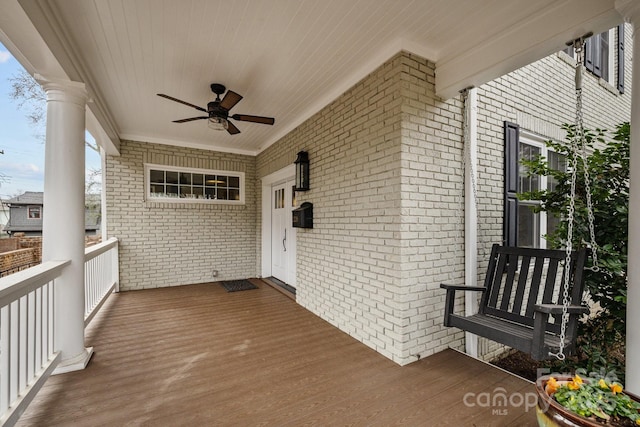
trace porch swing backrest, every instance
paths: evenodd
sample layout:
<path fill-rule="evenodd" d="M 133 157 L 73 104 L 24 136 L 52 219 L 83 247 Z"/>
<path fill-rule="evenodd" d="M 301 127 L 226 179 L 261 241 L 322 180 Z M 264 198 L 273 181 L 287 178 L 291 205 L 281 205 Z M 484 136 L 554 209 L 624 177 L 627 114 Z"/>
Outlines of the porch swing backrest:
<path fill-rule="evenodd" d="M 500 246 L 494 243 L 491 253 L 483 286 L 473 286 L 440 284 L 446 291 L 444 326 L 458 328 L 503 344 L 530 354 L 536 360 L 550 358 L 559 348 L 566 349 L 568 355 L 574 349 L 578 318 L 590 311 L 582 303 L 584 285 L 583 274 L 586 257 L 586 249 L 571 252 L 570 265 L 566 266 L 566 251 Z M 456 295 L 458 291 L 481 293 L 478 313 L 466 316 L 453 313 L 456 306 Z M 569 304 L 564 306 L 564 270 L 569 268 L 568 293 Z M 563 313 L 567 313 L 564 336 L 562 332 Z"/>
<path fill-rule="evenodd" d="M 564 250 L 554 250 L 499 246 L 495 244 L 492 249 L 484 285 L 484 289 L 478 312 L 534 328 L 535 306 L 541 304 L 562 305 L 562 290 L 565 258 L 566 254 Z M 582 301 L 583 287 L 584 251 L 573 252 L 570 270 L 572 276 L 569 281 L 571 287 L 569 293 L 572 305 L 580 305 Z M 549 316 L 545 331 L 559 335 L 562 316 Z"/>

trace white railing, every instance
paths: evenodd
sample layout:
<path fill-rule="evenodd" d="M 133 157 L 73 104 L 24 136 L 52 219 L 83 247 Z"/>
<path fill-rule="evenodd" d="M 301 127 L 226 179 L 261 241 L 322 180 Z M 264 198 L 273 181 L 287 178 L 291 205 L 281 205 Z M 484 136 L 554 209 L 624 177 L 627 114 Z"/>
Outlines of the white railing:
<path fill-rule="evenodd" d="M 0 279 L 0 425 L 14 425 L 59 362 L 60 353 L 55 351 L 54 338 L 54 315 L 55 279 L 59 277 L 63 269 L 71 261 L 50 261 Z"/>
<path fill-rule="evenodd" d="M 90 322 L 112 292 L 118 291 L 119 280 L 118 259 L 118 240 L 114 237 L 102 243 L 85 249 L 85 328 Z"/>

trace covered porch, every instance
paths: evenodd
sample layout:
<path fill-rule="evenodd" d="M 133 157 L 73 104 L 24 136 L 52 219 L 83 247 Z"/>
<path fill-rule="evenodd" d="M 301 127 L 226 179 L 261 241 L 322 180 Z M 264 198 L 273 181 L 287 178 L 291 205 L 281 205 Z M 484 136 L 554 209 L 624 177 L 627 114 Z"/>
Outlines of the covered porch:
<path fill-rule="evenodd" d="M 403 221 L 413 189 L 407 183 L 412 164 L 442 148 L 446 166 L 414 186 L 433 189 L 439 205 L 453 204 L 451 195 L 441 201 L 436 184 L 470 190 L 458 162 L 464 140 L 459 90 L 485 83 L 562 49 L 567 41 L 626 22 L 640 25 L 640 0 L 425 2 L 354 2 L 347 12 L 342 1 L 307 4 L 294 14 L 286 3 L 234 2 L 234 6 L 199 1 L 166 3 L 157 9 L 152 2 L 106 1 L 4 0 L 0 23 L 1 40 L 41 83 L 49 95 L 45 195 L 50 213 L 44 226 L 44 266 L 41 276 L 7 284 L 2 307 L 19 307 L 3 321 L 2 342 L 20 342 L 2 368 L 5 387 L 0 394 L 0 415 L 14 422 L 35 396 L 20 422 L 24 425 L 58 424 L 193 423 L 212 420 L 224 424 L 419 424 L 431 419 L 454 425 L 513 425 L 533 423 L 529 383 L 446 348 L 454 345 L 474 353 L 473 337 L 443 333 L 440 321 L 444 297 L 436 285 L 449 270 L 469 285 L 478 277 L 476 208 L 467 197 L 464 234 L 440 236 L 440 223 L 422 221 L 422 211 L 438 215 L 427 196 L 412 225 Z M 261 283 L 259 290 L 228 294 L 212 283 L 212 270 L 228 266 L 227 278 L 267 276 L 264 267 L 273 239 L 260 215 L 277 183 L 287 189 L 290 176 L 272 177 L 289 168 L 297 151 L 312 148 L 312 189 L 301 198 L 316 203 L 316 229 L 297 234 L 298 304 Z M 102 147 L 109 190 L 105 192 L 105 236 L 120 239 L 120 271 L 108 286 L 124 281 L 127 292 L 115 295 L 85 331 L 86 295 L 80 209 L 83 205 L 83 140 L 88 128 Z M 247 124 L 240 135 L 177 123 L 187 107 L 157 97 L 164 92 L 207 106 L 209 83 L 221 82 L 247 96 L 241 111 L 277 117 L 274 127 Z M 226 179 L 246 180 L 246 203 L 219 205 L 154 198 L 149 180 L 152 172 L 196 174 L 215 170 Z M 640 168 L 632 167 L 630 207 L 629 258 L 640 254 Z M 640 387 L 640 336 L 629 330 L 627 386 L 637 393 Z M 640 264 L 630 263 L 628 325 L 639 323 Z M 638 121 L 632 121 L 632 165 L 640 164 Z M 452 261 L 435 255 L 453 242 L 466 246 Z M 496 407 L 492 401 L 503 396 L 520 396 L 515 407 Z M 33 329 L 47 344 L 26 345 L 33 324 L 49 322 Z M 639 117 L 640 84 L 633 84 L 633 118 Z M 31 317 L 30 295 L 42 311 Z M 431 120 L 434 107 L 446 124 Z M 419 133 L 414 147 L 402 141 Z M 412 124 L 401 120 L 407 113 L 418 120 Z M 40 287 L 55 287 L 55 299 Z M 192 234 L 186 239 L 179 231 L 191 227 Z M 54 369 L 67 374 L 49 377 Z"/>
<path fill-rule="evenodd" d="M 535 397 L 531 383 L 453 350 L 446 350 L 405 367 L 401 367 L 314 315 L 260 280 L 254 280 L 260 289 L 228 293 L 218 283 L 212 283 L 114 294 L 88 327 L 86 342 L 96 352 L 86 370 L 51 377 L 19 421 L 19 426 L 68 425 L 194 425 L 245 426 L 354 425 L 384 426 L 401 425 L 462 425 L 505 426 L 535 424 Z"/>

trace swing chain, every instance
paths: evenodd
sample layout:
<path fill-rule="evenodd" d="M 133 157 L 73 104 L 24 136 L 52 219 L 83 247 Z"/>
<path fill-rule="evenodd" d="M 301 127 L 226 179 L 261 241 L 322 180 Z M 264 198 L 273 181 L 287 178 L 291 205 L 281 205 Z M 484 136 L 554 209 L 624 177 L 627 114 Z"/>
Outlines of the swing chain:
<path fill-rule="evenodd" d="M 565 259 L 563 273 L 563 306 L 559 342 L 559 349 L 557 353 L 548 353 L 553 356 L 562 362 L 566 357 L 564 351 L 566 344 L 566 330 L 569 319 L 568 309 L 570 304 L 569 291 L 569 285 L 571 273 L 571 256 L 573 248 L 573 233 L 575 210 L 575 199 L 578 161 L 578 140 L 581 141 L 582 148 L 584 149 L 583 115 L 582 108 L 582 58 L 583 54 L 584 40 L 581 38 L 574 41 L 574 48 L 576 55 L 575 82 L 576 100 L 575 134 L 571 141 L 570 165 L 571 171 L 570 194 L 569 205 L 567 213 L 567 237 L 565 251 Z M 588 173 L 585 168 L 585 176 Z"/>
<path fill-rule="evenodd" d="M 567 233 L 566 252 L 563 279 L 563 309 L 562 313 L 559 349 L 558 353 L 549 353 L 561 361 L 565 359 L 564 349 L 566 344 L 566 330 L 569 319 L 568 309 L 570 304 L 569 293 L 569 286 L 571 273 L 571 254 L 573 247 L 573 233 L 575 214 L 575 199 L 578 159 L 578 154 L 581 157 L 584 175 L 588 222 L 590 237 L 590 246 L 592 250 L 592 266 L 590 270 L 594 272 L 601 271 L 598 264 L 597 245 L 595 235 L 595 221 L 591 190 L 591 181 L 589 173 L 586 150 L 586 140 L 584 132 L 584 125 L 582 95 L 582 69 L 585 41 L 591 34 L 587 34 L 583 37 L 575 40 L 573 46 L 576 53 L 576 68 L 575 79 L 576 101 L 576 111 L 574 137 L 571 142 L 571 190 L 567 218 Z"/>

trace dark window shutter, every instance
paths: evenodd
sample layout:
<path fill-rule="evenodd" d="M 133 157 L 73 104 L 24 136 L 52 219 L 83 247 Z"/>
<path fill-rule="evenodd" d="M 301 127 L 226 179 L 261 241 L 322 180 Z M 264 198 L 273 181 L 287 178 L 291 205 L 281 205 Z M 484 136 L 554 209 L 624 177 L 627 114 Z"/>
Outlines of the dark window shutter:
<path fill-rule="evenodd" d="M 503 243 L 508 246 L 517 246 L 518 225 L 517 221 L 518 217 L 518 201 L 517 196 L 519 181 L 519 125 L 504 121 L 504 128 L 505 157 L 504 170 L 504 192 L 505 196 L 504 205 L 503 232 Z"/>
<path fill-rule="evenodd" d="M 617 55 L 618 60 L 617 69 L 617 87 L 618 91 L 622 94 L 624 93 L 624 82 L 625 76 L 624 72 L 625 66 L 625 41 L 624 24 L 618 25 L 618 32 Z"/>
<path fill-rule="evenodd" d="M 594 43 L 594 37 L 592 36 L 585 41 L 584 52 L 584 63 L 585 67 L 588 71 L 593 72 L 594 70 L 594 50 L 593 46 L 598 43 Z"/>

